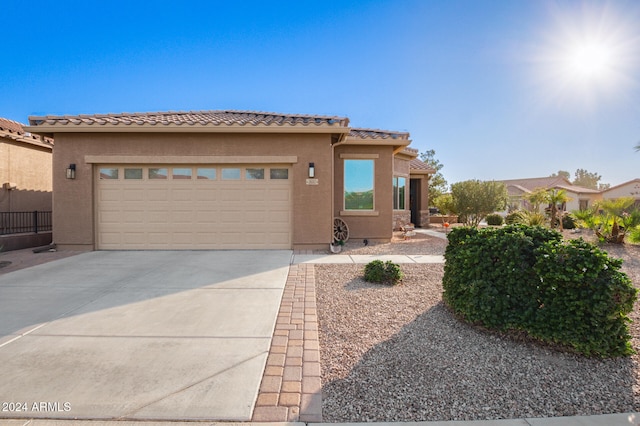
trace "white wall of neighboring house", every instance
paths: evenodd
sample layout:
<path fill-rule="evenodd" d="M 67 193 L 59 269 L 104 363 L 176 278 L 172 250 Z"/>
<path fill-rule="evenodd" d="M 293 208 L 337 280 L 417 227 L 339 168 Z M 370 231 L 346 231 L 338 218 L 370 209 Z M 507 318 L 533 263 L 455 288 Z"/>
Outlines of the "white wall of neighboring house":
<path fill-rule="evenodd" d="M 603 192 L 603 199 L 615 199 L 625 197 L 633 197 L 636 201 L 636 205 L 640 206 L 640 179 L 636 179 L 629 181 L 611 188 Z"/>
<path fill-rule="evenodd" d="M 570 199 L 566 204 L 565 211 L 570 212 L 592 207 L 599 201 L 605 199 L 615 199 L 623 197 L 632 197 L 636 200 L 636 204 L 640 209 L 640 177 L 602 191 L 596 191 L 571 185 L 569 181 L 565 179 L 565 182 L 543 182 L 552 185 L 546 189 L 563 189 Z M 530 206 L 526 198 L 529 193 L 534 190 L 530 181 L 544 181 L 546 178 L 536 178 L 532 179 L 526 179 L 506 181 L 509 198 L 509 206 L 524 210 L 528 210 Z M 544 203 L 540 206 L 540 211 L 544 212 L 548 205 Z M 508 211 L 498 212 L 505 217 Z M 523 186 L 529 185 L 529 189 Z"/>
<path fill-rule="evenodd" d="M 567 202 L 566 207 L 566 211 L 570 212 L 582 209 L 581 208 L 581 203 L 583 208 L 587 208 L 592 207 L 594 203 L 602 199 L 602 193 L 591 193 L 587 194 L 583 193 L 578 193 L 571 191 L 566 191 L 567 195 L 571 200 Z"/>

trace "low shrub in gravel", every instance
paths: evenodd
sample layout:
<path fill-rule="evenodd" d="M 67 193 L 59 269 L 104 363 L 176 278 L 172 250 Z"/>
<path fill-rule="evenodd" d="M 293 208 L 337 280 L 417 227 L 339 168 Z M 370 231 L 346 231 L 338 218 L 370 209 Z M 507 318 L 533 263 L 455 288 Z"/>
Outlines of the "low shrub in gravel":
<path fill-rule="evenodd" d="M 563 229 L 575 229 L 577 224 L 575 218 L 572 214 L 568 213 L 562 216 L 562 221 Z"/>
<path fill-rule="evenodd" d="M 365 265 L 364 275 L 365 281 L 377 283 L 386 283 L 394 285 L 400 282 L 403 276 L 399 266 L 391 261 L 383 262 L 380 260 L 375 260 Z"/>
<path fill-rule="evenodd" d="M 490 214 L 486 216 L 486 221 L 488 225 L 493 226 L 500 226 L 502 225 L 504 220 L 503 217 L 498 214 Z"/>
<path fill-rule="evenodd" d="M 520 225 L 509 225 L 499 229 L 454 228 L 449 234 L 449 243 L 446 249 L 443 283 L 443 299 L 451 309 L 467 321 L 498 330 L 521 330 L 543 341 L 565 345 L 580 353 L 605 357 L 632 354 L 627 314 L 631 312 L 637 293 L 626 274 L 620 271 L 622 261 L 610 257 L 596 246 L 581 240 L 563 241 L 560 233 L 545 228 Z"/>
<path fill-rule="evenodd" d="M 515 211 L 508 214 L 505 219 L 505 223 L 508 225 L 519 224 L 521 224 L 525 222 L 524 214 L 520 211 Z"/>

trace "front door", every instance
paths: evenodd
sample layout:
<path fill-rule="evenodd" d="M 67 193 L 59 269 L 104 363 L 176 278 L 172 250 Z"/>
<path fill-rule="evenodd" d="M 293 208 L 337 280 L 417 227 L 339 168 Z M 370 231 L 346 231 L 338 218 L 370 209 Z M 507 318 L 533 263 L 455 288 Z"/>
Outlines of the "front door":
<path fill-rule="evenodd" d="M 420 219 L 419 202 L 421 179 L 410 179 L 410 186 L 409 190 L 410 200 L 411 222 L 416 226 L 421 226 Z"/>

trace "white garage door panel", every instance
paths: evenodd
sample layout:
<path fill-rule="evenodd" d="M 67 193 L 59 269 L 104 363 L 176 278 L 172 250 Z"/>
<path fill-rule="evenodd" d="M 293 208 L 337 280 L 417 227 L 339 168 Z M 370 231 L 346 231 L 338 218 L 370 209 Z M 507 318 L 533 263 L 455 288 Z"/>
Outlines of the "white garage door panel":
<path fill-rule="evenodd" d="M 97 184 L 96 208 L 98 249 L 287 249 L 291 249 L 291 190 L 291 179 L 269 180 L 269 167 L 284 168 L 283 166 L 251 165 L 250 168 L 265 168 L 265 179 L 245 179 L 245 167 L 241 167 L 241 180 L 221 180 L 221 166 L 206 166 L 218 169 L 216 180 L 196 179 L 194 165 L 192 179 L 149 179 L 148 166 L 127 165 L 126 168 L 143 168 L 143 179 L 124 179 L 124 165 L 108 165 L 96 167 Z M 118 169 L 117 179 L 100 179 L 107 174 L 100 172 L 104 169 Z"/>

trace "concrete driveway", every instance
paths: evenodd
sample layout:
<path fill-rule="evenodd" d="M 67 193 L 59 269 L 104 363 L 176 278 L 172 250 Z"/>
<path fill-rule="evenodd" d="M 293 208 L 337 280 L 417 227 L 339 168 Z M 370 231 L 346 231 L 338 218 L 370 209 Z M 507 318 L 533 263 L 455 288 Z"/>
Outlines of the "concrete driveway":
<path fill-rule="evenodd" d="M 86 253 L 0 276 L 0 403 L 0 418 L 167 419 L 250 420 L 263 371 L 291 259 L 291 251 L 146 251 L 106 252 Z"/>

